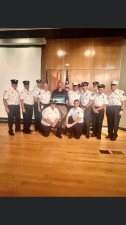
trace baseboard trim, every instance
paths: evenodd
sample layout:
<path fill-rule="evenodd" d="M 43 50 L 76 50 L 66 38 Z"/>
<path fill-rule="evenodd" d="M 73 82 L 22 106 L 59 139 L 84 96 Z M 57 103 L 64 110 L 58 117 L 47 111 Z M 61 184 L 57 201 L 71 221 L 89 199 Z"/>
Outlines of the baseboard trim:
<path fill-rule="evenodd" d="M 120 130 L 126 131 L 126 128 L 119 127 Z"/>

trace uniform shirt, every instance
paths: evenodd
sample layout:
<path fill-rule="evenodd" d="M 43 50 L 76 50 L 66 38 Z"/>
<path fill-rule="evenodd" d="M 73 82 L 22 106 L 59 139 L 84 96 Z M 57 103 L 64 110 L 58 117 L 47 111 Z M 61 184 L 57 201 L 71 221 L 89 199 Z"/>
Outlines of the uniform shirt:
<path fill-rule="evenodd" d="M 43 104 L 49 104 L 51 96 L 51 95 L 50 91 L 45 91 L 44 89 L 40 91 L 40 96 L 39 94 L 40 102 Z"/>
<path fill-rule="evenodd" d="M 10 88 L 4 91 L 3 98 L 7 100 L 7 105 L 20 105 L 20 93 L 18 89 L 16 89 L 16 90 L 11 87 Z"/>
<path fill-rule="evenodd" d="M 122 90 L 116 89 L 113 93 L 111 90 L 108 94 L 108 105 L 113 106 L 113 105 L 117 105 L 121 106 L 123 100 L 124 102 L 125 99 L 123 95 Z"/>
<path fill-rule="evenodd" d="M 37 99 L 38 99 L 41 93 L 42 89 L 40 89 L 37 87 L 35 88 L 34 88 L 32 92 L 34 97 Z"/>
<path fill-rule="evenodd" d="M 76 91 L 76 92 L 72 90 L 68 92 L 69 100 L 70 102 L 70 106 L 74 106 L 74 100 L 76 100 L 76 99 L 80 101 L 80 95 L 81 95 L 79 90 Z"/>
<path fill-rule="evenodd" d="M 91 91 L 87 90 L 87 91 L 82 93 L 80 99 L 82 106 L 86 106 L 89 102 L 89 101 L 94 99 L 94 98 Z"/>
<path fill-rule="evenodd" d="M 97 95 L 96 93 L 93 101 L 94 106 L 96 107 L 100 107 L 105 104 L 108 104 L 107 95 L 103 93 L 100 95 L 98 91 Z"/>
<path fill-rule="evenodd" d="M 68 116 L 68 117 L 72 116 L 72 117 L 75 122 L 78 118 L 82 118 L 81 119 L 78 123 L 83 123 L 84 119 L 83 120 L 84 116 L 84 112 L 79 106 L 77 109 L 73 108 L 69 111 Z"/>
<path fill-rule="evenodd" d="M 43 119 L 49 119 L 52 123 L 56 121 L 55 120 L 60 118 L 59 111 L 55 106 L 54 110 L 52 110 L 52 108 L 50 106 L 48 107 L 47 108 L 43 110 L 42 114 L 42 118 L 41 123 L 46 126 L 50 126 L 52 125 L 48 123 Z"/>
<path fill-rule="evenodd" d="M 20 96 L 20 99 L 24 101 L 24 104 L 31 105 L 35 104 L 34 103 L 34 99 L 33 96 L 32 91 L 29 90 L 29 91 L 25 89 L 23 89 Z"/>

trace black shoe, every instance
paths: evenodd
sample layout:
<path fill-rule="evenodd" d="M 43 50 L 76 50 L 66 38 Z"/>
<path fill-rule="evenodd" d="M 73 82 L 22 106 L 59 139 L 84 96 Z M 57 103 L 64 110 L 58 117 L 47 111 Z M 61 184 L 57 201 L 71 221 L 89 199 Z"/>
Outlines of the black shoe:
<path fill-rule="evenodd" d="M 89 137 L 95 137 L 97 135 L 93 134 Z"/>
<path fill-rule="evenodd" d="M 73 137 L 73 135 L 71 135 L 67 138 L 72 139 Z"/>
<path fill-rule="evenodd" d="M 117 137 L 113 138 L 109 139 L 112 141 L 116 141 Z"/>
<path fill-rule="evenodd" d="M 109 134 L 108 136 L 104 137 L 107 139 L 110 139 L 111 138 Z"/>
<path fill-rule="evenodd" d="M 101 137 L 97 137 L 98 140 L 101 140 Z"/>
<path fill-rule="evenodd" d="M 33 132 L 33 130 L 29 129 L 29 132 Z"/>
<path fill-rule="evenodd" d="M 61 134 L 60 136 L 56 135 L 56 137 L 60 138 L 61 140 L 62 138 Z"/>
<path fill-rule="evenodd" d="M 116 141 L 117 137 L 117 135 L 115 136 L 114 134 L 113 137 L 109 139 L 112 141 Z"/>
<path fill-rule="evenodd" d="M 86 138 L 89 139 L 90 138 L 89 135 L 86 135 Z"/>
<path fill-rule="evenodd" d="M 17 130 L 16 128 L 15 132 L 22 132 L 24 130 L 21 129 Z"/>
<path fill-rule="evenodd" d="M 8 131 L 8 132 L 10 136 L 14 136 L 15 134 L 14 135 L 13 131 Z"/>
<path fill-rule="evenodd" d="M 24 134 L 31 134 L 31 132 L 29 131 L 23 131 Z"/>

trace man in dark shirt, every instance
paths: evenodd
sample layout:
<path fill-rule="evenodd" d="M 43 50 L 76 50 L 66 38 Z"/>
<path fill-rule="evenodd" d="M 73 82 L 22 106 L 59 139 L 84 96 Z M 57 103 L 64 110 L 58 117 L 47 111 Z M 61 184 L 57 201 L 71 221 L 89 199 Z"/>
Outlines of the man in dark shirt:
<path fill-rule="evenodd" d="M 60 113 L 62 125 L 63 125 L 64 129 L 63 133 L 66 134 L 66 120 L 67 112 L 68 96 L 68 91 L 64 89 L 63 88 L 63 84 L 64 83 L 60 82 L 58 84 L 58 89 L 54 90 L 52 93 L 51 98 L 57 101 L 58 102 L 59 102 L 56 107 L 57 107 Z"/>

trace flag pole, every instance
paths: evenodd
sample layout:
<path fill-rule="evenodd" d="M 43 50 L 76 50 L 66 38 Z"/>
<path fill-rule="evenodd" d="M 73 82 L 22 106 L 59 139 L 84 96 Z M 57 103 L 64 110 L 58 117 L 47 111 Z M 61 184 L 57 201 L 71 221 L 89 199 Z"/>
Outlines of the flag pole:
<path fill-rule="evenodd" d="M 58 87 L 59 77 L 59 73 L 58 66 L 57 64 L 57 68 L 56 81 L 56 90 Z"/>
<path fill-rule="evenodd" d="M 48 81 L 47 68 L 47 64 L 46 66 L 46 82 L 48 85 Z"/>
<path fill-rule="evenodd" d="M 69 81 L 68 70 L 69 64 L 67 62 L 66 67 L 67 67 L 66 74 L 66 79 L 65 88 L 68 92 L 69 90 Z"/>

